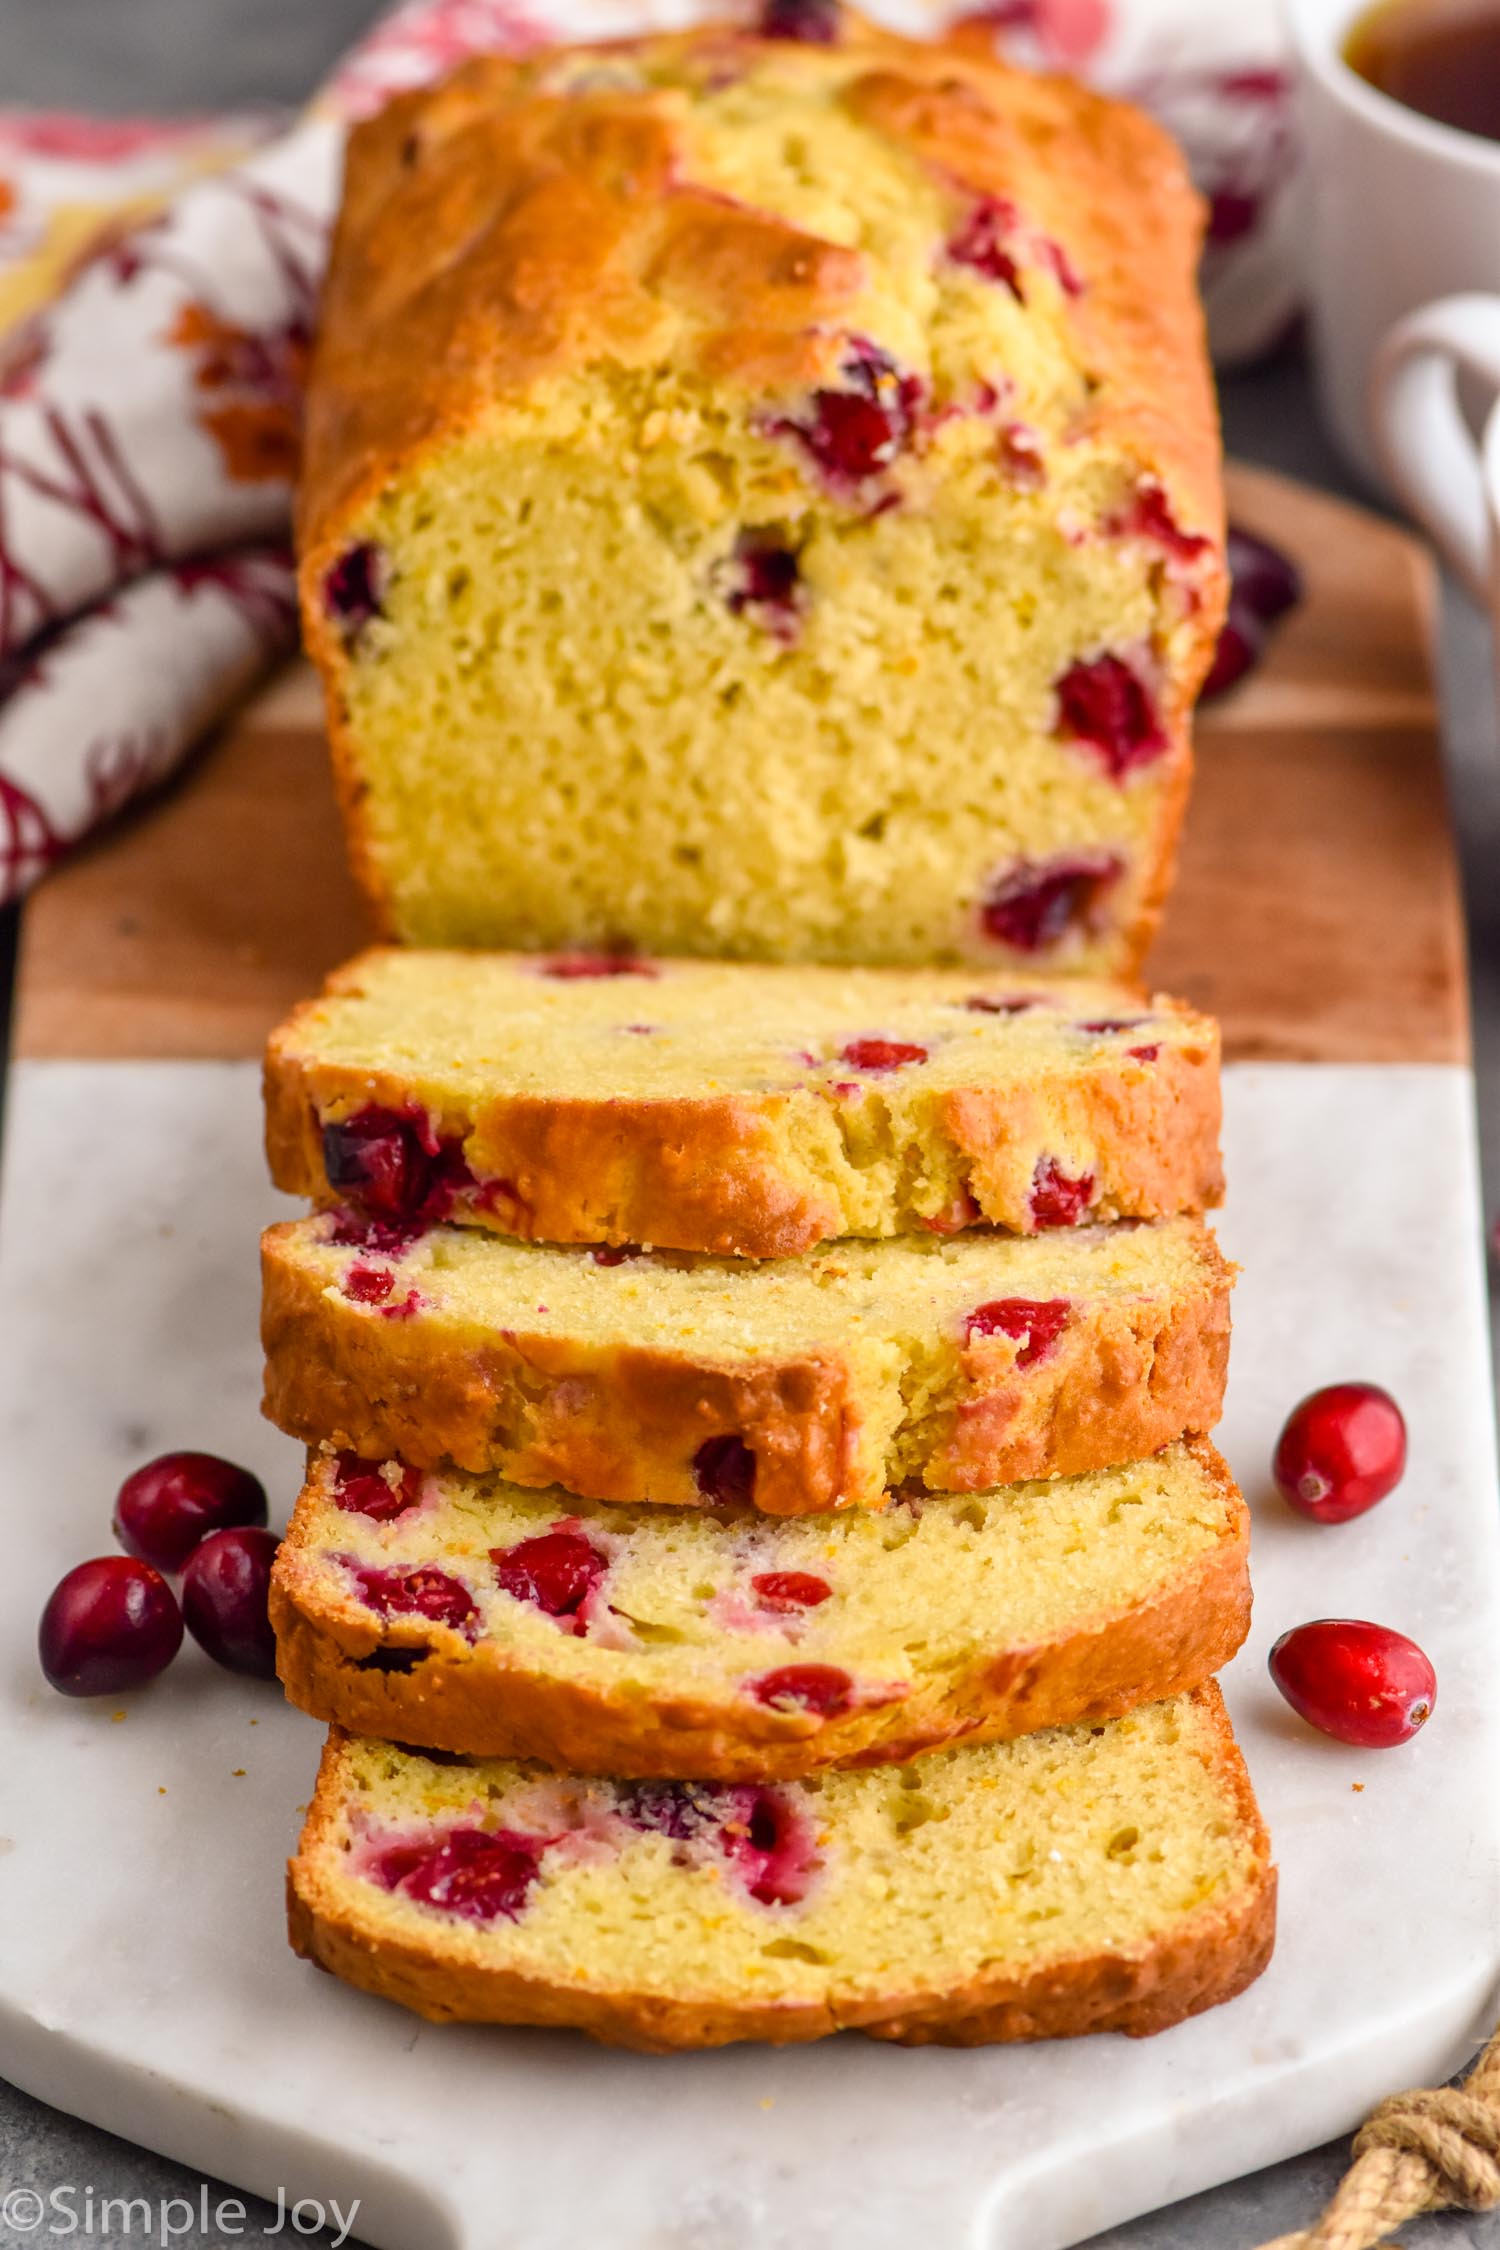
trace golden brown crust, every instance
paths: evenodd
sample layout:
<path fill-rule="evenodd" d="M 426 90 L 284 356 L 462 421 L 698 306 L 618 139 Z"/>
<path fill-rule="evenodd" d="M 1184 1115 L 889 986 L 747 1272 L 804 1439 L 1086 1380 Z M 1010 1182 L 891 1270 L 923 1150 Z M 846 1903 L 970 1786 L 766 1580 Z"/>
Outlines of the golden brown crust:
<path fill-rule="evenodd" d="M 661 347 L 663 300 L 689 312 L 698 367 L 743 386 L 814 384 L 838 355 L 827 334 L 861 284 L 861 256 L 695 184 L 680 166 L 660 93 L 537 91 L 539 59 L 475 58 L 437 88 L 401 95 L 352 134 L 310 391 L 298 527 L 304 553 L 325 563 L 347 518 L 428 445 L 476 422 L 493 402 L 602 357 L 649 365 Z M 1222 542 L 1218 425 L 1194 277 L 1202 214 L 1175 143 L 1142 113 L 1061 77 L 1034 76 L 951 42 L 905 41 L 849 13 L 829 64 L 842 76 L 851 55 L 869 66 L 848 79 L 842 102 L 863 123 L 904 148 L 960 195 L 1014 198 L 1089 278 L 1073 312 L 1090 377 L 1092 425 L 1126 440 L 1162 483 L 1182 528 Z M 627 59 L 636 46 L 689 67 L 709 38 L 723 66 L 764 51 L 756 37 L 715 27 L 594 50 Z"/>
<path fill-rule="evenodd" d="M 1221 1904 L 1202 1909 L 1139 1949 L 1071 1958 L 1028 1971 L 997 1967 L 959 1991 L 831 1998 L 823 2003 L 741 2005 L 550 1985 L 475 1963 L 449 1964 L 418 1944 L 370 1934 L 339 1887 L 325 1880 L 319 1861 L 340 1814 L 344 1737 L 336 1727 L 330 1734 L 299 1850 L 288 1870 L 289 1935 L 296 1952 L 362 1989 L 397 2002 L 432 2020 L 574 2027 L 606 2043 L 662 2054 L 747 2040 L 798 2044 L 848 2028 L 907 2044 L 975 2045 L 1113 2031 L 1149 2035 L 1241 1993 L 1267 1965 L 1274 1942 L 1276 1878 L 1267 1835 L 1216 1686 L 1199 1692 L 1214 1738 L 1206 1756 L 1234 1801 L 1253 1856 L 1243 1889 Z"/>
<path fill-rule="evenodd" d="M 794 1129 L 806 1094 L 772 1092 L 591 1100 L 505 1092 L 433 1119 L 436 1130 L 471 1144 L 489 1187 L 488 1202 L 457 1204 L 453 1218 L 540 1242 L 635 1244 L 749 1258 L 794 1257 L 846 1231 L 834 1185 L 811 1168 Z M 1017 1152 L 1045 1157 L 1059 1128 L 1093 1151 L 1097 1200 L 1090 1217 L 1154 1219 L 1216 1207 L 1223 1193 L 1218 1027 L 1209 1018 L 1195 1017 L 1191 1041 L 1164 1044 L 1156 1064 L 1103 1063 L 1087 1072 L 949 1093 L 934 1109 L 930 1129 L 967 1186 L 976 1220 L 1029 1232 L 1029 1212 L 1017 1196 Z M 317 1062 L 316 999 L 299 1005 L 268 1042 L 264 1078 L 267 1156 L 275 1185 L 325 1206 L 338 1202 L 324 1169 L 321 1118 L 367 1104 L 406 1109 L 412 1088 L 398 1073 Z M 354 989 L 379 950 L 355 957 L 328 980 L 323 997 Z M 1186 1014 L 1181 1004 L 1158 998 L 1153 1006 Z M 922 1223 L 904 1212 L 898 1232 Z"/>
<path fill-rule="evenodd" d="M 270 1598 L 280 1677 L 290 1699 L 312 1715 L 358 1733 L 471 1756 L 535 1758 L 558 1769 L 622 1777 L 785 1780 L 836 1765 L 900 1763 L 949 1741 L 1005 1739 L 1060 1724 L 1119 1717 L 1137 1705 L 1200 1687 L 1240 1647 L 1249 1625 L 1248 1512 L 1221 1457 L 1203 1440 L 1194 1449 L 1226 1504 L 1225 1536 L 1149 1601 L 1122 1612 L 1087 1615 L 1047 1642 L 977 1651 L 962 1669 L 920 1679 L 905 1701 L 865 1705 L 835 1717 L 770 1708 L 746 1698 L 649 1700 L 636 1688 L 614 1692 L 531 1670 L 512 1652 L 398 1618 L 382 1621 L 359 1605 L 332 1606 L 301 1531 L 312 1500 L 305 1494 L 278 1555 Z M 409 1671 L 381 1668 L 409 1657 L 417 1659 Z"/>
<path fill-rule="evenodd" d="M 355 871 L 384 935 L 396 934 L 392 899 L 364 818 L 365 787 L 341 689 L 348 654 L 325 612 L 321 585 L 361 509 L 428 450 L 478 426 L 497 404 L 598 359 L 651 365 L 670 327 L 690 373 L 762 393 L 813 385 L 830 369 L 840 317 L 861 281 L 861 255 L 695 185 L 681 161 L 659 93 L 539 93 L 536 64 L 485 56 L 436 89 L 403 95 L 352 134 L 309 394 L 298 520 L 305 640 L 325 682 L 334 769 Z M 1175 523 L 1211 543 L 1183 661 L 1174 668 L 1163 710 L 1171 765 L 1136 920 L 1122 938 L 1122 963 L 1140 964 L 1159 917 L 1191 776 L 1190 710 L 1212 659 L 1226 599 L 1217 414 L 1194 281 L 1202 214 L 1176 145 L 1144 115 L 1067 80 L 1008 69 L 974 41 L 906 42 L 847 14 L 829 67 L 861 63 L 842 90 L 845 107 L 967 197 L 993 195 L 1019 204 L 1088 279 L 1071 312 L 1091 400 L 1078 434 L 1117 443 L 1162 490 Z M 719 25 L 645 43 L 687 65 L 707 48 L 729 69 L 763 43 Z M 628 58 L 632 41 L 598 51 Z"/>
<path fill-rule="evenodd" d="M 277 1426 L 311 1446 L 326 1442 L 378 1459 L 396 1456 L 423 1468 L 451 1462 L 471 1472 L 496 1471 L 514 1483 L 614 1501 L 703 1504 L 691 1467 L 695 1451 L 713 1434 L 738 1433 L 757 1455 L 756 1501 L 766 1514 L 793 1514 L 837 1507 L 864 1494 L 855 1483 L 859 1423 L 853 1370 L 842 1353 L 813 1351 L 794 1361 L 714 1368 L 683 1354 L 626 1344 L 606 1351 L 568 1338 L 497 1330 L 482 1347 L 459 1350 L 436 1322 L 361 1320 L 358 1308 L 321 1290 L 315 1277 L 278 1255 L 278 1228 L 263 1241 L 262 1339 L 266 1355 L 265 1413 Z M 871 1504 L 884 1504 L 884 1487 L 870 1491 Z"/>
<path fill-rule="evenodd" d="M 788 1516 L 886 1502 L 885 1466 L 861 1440 L 876 1400 L 851 1351 L 829 1343 L 793 1356 L 716 1364 L 692 1350 L 606 1344 L 506 1327 L 476 1340 L 438 1315 L 390 1322 L 332 1292 L 296 1253 L 293 1224 L 271 1227 L 262 1240 L 262 1339 L 266 1353 L 265 1414 L 300 1440 L 435 1469 L 445 1463 L 606 1501 L 702 1504 L 692 1462 L 708 1437 L 738 1435 L 755 1456 L 754 1502 L 763 1513 Z M 952 1408 L 924 1430 L 928 1451 L 909 1471 L 933 1490 L 969 1490 L 1104 1467 L 1150 1455 L 1186 1431 L 1211 1430 L 1220 1416 L 1228 1359 L 1232 1271 L 1205 1230 L 1195 1288 L 1181 1296 L 1089 1297 L 1043 1363 L 1021 1369 L 1010 1341 L 977 1336 L 961 1348 Z"/>

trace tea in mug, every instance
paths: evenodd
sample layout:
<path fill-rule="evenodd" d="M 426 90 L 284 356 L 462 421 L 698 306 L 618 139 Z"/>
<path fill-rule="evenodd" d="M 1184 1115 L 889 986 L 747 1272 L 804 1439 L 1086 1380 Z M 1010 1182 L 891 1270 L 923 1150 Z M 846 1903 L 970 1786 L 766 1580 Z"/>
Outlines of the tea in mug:
<path fill-rule="evenodd" d="M 1500 0 L 1380 0 L 1358 17 L 1345 41 L 1344 58 L 1357 74 L 1402 105 L 1440 123 L 1492 140 L 1500 140 Z"/>

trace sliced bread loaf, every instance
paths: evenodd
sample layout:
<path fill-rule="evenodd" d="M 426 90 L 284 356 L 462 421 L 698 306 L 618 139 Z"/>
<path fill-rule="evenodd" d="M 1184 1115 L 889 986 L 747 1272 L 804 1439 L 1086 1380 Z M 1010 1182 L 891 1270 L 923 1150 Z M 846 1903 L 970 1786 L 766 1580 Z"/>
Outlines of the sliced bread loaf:
<path fill-rule="evenodd" d="M 692 29 L 589 49 L 477 57 L 442 85 L 402 95 L 353 134 L 311 381 L 299 518 L 305 639 L 322 674 L 355 867 L 387 931 L 418 942 L 551 945 L 624 936 L 658 949 L 802 960 L 1052 959 L 1070 968 L 1138 961 L 1160 908 L 1188 782 L 1190 706 L 1211 659 L 1225 594 L 1217 425 L 1194 283 L 1202 217 L 1179 151 L 1153 123 L 1061 76 L 1006 69 L 966 44 L 898 39 L 826 4 L 767 8 L 769 39 L 718 12 Z"/>
<path fill-rule="evenodd" d="M 437 1227 L 393 1240 L 330 1213 L 270 1228 L 262 1243 L 268 1416 L 302 1440 L 432 1467 L 446 1462 L 606 1500 L 692 1504 L 743 1500 L 777 1516 L 885 1503 L 888 1489 L 915 1479 L 936 1490 L 969 1490 L 1133 1459 L 1218 1420 L 1227 1365 L 1231 1271 L 1203 1223 L 1192 1218 L 1023 1238 L 986 1231 L 827 1246 L 798 1259 L 754 1264 L 669 1253 L 619 1253 L 522 1243 L 477 1230 Z"/>
<path fill-rule="evenodd" d="M 288 1889 L 296 1950 L 350 1982 L 435 2019 L 577 2026 L 606 2041 L 659 2052 L 751 2039 L 796 2043 L 849 2027 L 909 2043 L 973 2044 L 1111 2030 L 1149 2034 L 1240 1992 L 1266 1965 L 1273 1941 L 1275 1881 L 1265 1832 L 1216 1687 L 1095 1727 L 1051 1730 L 1008 1744 L 942 1749 L 913 1767 L 827 1774 L 784 1786 L 578 1781 L 526 1764 L 441 1762 L 387 1743 L 331 1733 Z"/>
<path fill-rule="evenodd" d="M 272 1037 L 267 1060 L 268 1148 L 276 1184 L 396 1229 L 447 1218 L 541 1241 L 647 1245 L 763 1258 L 799 1253 L 828 1238 L 957 1231 L 985 1221 L 1022 1233 L 1127 1217 L 1151 1218 L 1204 1209 L 1220 1197 L 1218 1027 L 1180 1003 L 1106 984 L 985 982 L 973 972 L 796 968 L 585 956 L 540 957 L 376 949 L 356 958 Z"/>
<path fill-rule="evenodd" d="M 536 1757 L 563 1770 L 761 1780 L 854 1761 L 900 1761 L 954 1737 L 995 1738 L 1108 1714 L 1203 1683 L 1237 1650 L 1249 1622 L 1248 1514 L 1223 1462 L 1204 1439 L 1119 1468 L 968 1496 L 901 1500 L 888 1511 L 774 1521 L 750 1509 L 642 1510 L 319 1455 L 277 1558 L 272 1600 L 280 1673 L 292 1700 L 321 1719 L 443 1751 Z"/>

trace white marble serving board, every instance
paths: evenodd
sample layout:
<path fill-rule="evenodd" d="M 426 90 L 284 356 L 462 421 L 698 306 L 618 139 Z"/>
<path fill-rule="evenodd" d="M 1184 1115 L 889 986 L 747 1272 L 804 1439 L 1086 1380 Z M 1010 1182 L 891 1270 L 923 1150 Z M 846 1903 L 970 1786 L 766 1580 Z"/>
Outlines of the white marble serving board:
<path fill-rule="evenodd" d="M 126 1468 L 165 1447 L 206 1446 L 254 1464 L 284 1510 L 297 1485 L 298 1451 L 257 1420 L 256 1231 L 277 1207 L 261 1173 L 256 1075 L 250 1065 L 31 1063 L 15 1072 L 0 1215 L 0 1435 L 5 1567 L 0 1573 L 0 2072 L 35 2094 L 237 2185 L 360 2204 L 356 2234 L 387 2250 L 866 2250 L 1047 2250 L 1340 2132 L 1383 2092 L 1450 2072 L 1486 2027 L 1500 1973 L 1499 1526 L 1469 1074 L 1443 1067 L 1238 1066 L 1228 1073 L 1226 1248 L 1243 1263 L 1225 1447 L 1255 1508 L 1256 1626 L 1226 1685 L 1283 1871 L 1281 1937 L 1273 1969 L 1239 2002 L 1144 2044 L 1105 2038 L 1028 2049 L 906 2052 L 847 2036 L 811 2048 L 655 2060 L 605 2052 L 572 2035 L 431 2028 L 295 1962 L 283 1942 L 282 1868 L 315 1767 L 319 1730 L 259 1686 L 220 1674 L 190 1646 L 161 1683 L 114 1706 L 54 1696 L 34 1666 L 34 1624 L 50 1585 L 72 1562 L 109 1549 L 110 1499 Z M 1290 1622 L 1343 1610 L 1413 1632 L 1438 1666 L 1437 1715 L 1411 1748 L 1364 1755 L 1323 1741 L 1292 1720 L 1264 1679 L 1266 1646 Z M 1294 1521 L 1266 1491 L 1265 1465 L 1285 1410 L 1313 1384 L 1354 1374 L 1388 1383 L 1411 1422 L 1411 1469 L 1398 1495 L 1363 1521 L 1332 1531 Z"/>

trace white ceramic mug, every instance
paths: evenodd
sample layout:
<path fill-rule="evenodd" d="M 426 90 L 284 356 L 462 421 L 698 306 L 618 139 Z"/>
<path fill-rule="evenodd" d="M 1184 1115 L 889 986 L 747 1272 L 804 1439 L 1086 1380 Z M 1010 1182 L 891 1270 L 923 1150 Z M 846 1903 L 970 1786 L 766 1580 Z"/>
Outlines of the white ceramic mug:
<path fill-rule="evenodd" d="M 1477 443 L 1459 401 L 1461 375 L 1491 400 L 1500 400 L 1500 296 L 1469 292 L 1443 298 L 1398 322 L 1376 357 L 1370 408 L 1377 448 L 1390 483 L 1479 601 L 1492 607 L 1500 636 L 1500 405 L 1491 410 Z"/>
<path fill-rule="evenodd" d="M 1372 373 L 1380 344 L 1398 321 L 1439 296 L 1500 289 L 1500 145 L 1429 119 L 1399 104 L 1364 81 L 1343 61 L 1342 46 L 1365 0 L 1284 0 L 1296 59 L 1304 166 L 1305 281 L 1323 411 L 1331 433 L 1353 465 L 1379 484 L 1383 461 L 1374 441 L 1369 406 Z"/>

